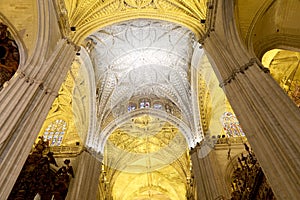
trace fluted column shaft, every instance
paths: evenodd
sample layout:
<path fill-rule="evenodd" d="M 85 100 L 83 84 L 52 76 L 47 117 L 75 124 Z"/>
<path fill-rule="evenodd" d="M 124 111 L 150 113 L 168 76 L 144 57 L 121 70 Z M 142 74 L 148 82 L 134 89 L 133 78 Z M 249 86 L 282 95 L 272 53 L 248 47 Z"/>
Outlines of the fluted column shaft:
<path fill-rule="evenodd" d="M 215 63 L 214 68 L 219 77 L 220 85 L 223 89 L 236 115 L 242 126 L 248 140 L 255 153 L 273 191 L 277 199 L 300 199 L 300 192 L 299 194 L 300 183 L 300 111 L 287 95 L 283 91 L 271 76 L 262 66 L 256 58 L 252 58 L 246 54 L 240 54 L 245 50 L 240 46 L 241 50 L 236 49 L 238 46 L 238 41 L 234 41 L 235 37 L 231 38 L 232 42 L 236 42 L 234 51 L 227 46 L 225 47 L 220 38 L 216 33 L 212 32 L 209 37 L 204 42 L 203 46 Z"/>
<path fill-rule="evenodd" d="M 61 83 L 62 83 L 67 72 L 68 67 L 64 67 L 51 72 L 51 75 L 57 76 L 56 81 L 52 88 L 42 88 L 40 81 L 31 83 L 27 82 L 26 78 L 21 76 L 17 76 L 10 81 L 10 87 L 3 89 L 5 90 L 0 93 L 1 133 L 4 133 L 2 142 L 0 145 L 0 196 L 4 198 L 8 196 L 25 162 L 39 131 L 42 126 L 54 99 L 55 99 Z M 66 66 L 70 66 L 74 51 L 73 47 L 65 43 L 61 47 L 61 57 L 64 57 L 63 61 L 59 59 L 55 61 L 60 63 Z M 56 68 L 53 63 L 48 65 L 49 69 Z M 41 77 L 41 79 L 47 80 L 52 78 L 52 76 L 45 77 Z"/>
<path fill-rule="evenodd" d="M 100 175 L 101 167 L 101 163 L 99 159 L 97 159 L 92 155 L 86 151 L 84 151 L 79 155 L 78 159 L 77 168 L 75 171 L 75 178 L 71 180 L 71 181 L 66 199 L 69 200 L 95 200 L 97 195 Z"/>
<path fill-rule="evenodd" d="M 6 199 L 9 195 L 13 187 L 26 160 L 34 142 L 42 126 L 50 108 L 54 100 L 58 94 L 59 89 L 66 76 L 75 55 L 75 50 L 74 45 L 70 44 L 66 39 L 62 39 L 58 37 L 53 38 L 50 32 L 54 35 L 60 35 L 54 33 L 55 29 L 58 32 L 60 30 L 55 28 L 55 24 L 58 27 L 57 21 L 55 17 L 52 2 L 51 0 L 38 0 L 37 2 L 39 13 L 39 26 L 37 36 L 37 43 L 32 55 L 24 64 L 20 66 L 13 78 L 8 82 L 8 86 L 2 89 L 0 93 L 0 190 L 0 195 L 1 199 Z"/>
<path fill-rule="evenodd" d="M 215 5 L 216 12 L 214 29 L 209 30 L 206 38 L 201 41 L 203 47 L 213 62 L 213 67 L 220 82 L 220 87 L 222 87 L 234 111 L 259 162 L 277 199 L 300 199 L 300 192 L 299 194 L 300 183 L 300 111 L 288 96 L 284 92 L 271 76 L 252 52 L 246 48 L 240 37 L 235 20 L 235 12 L 234 1 L 229 1 L 219 0 L 217 5 Z"/>
<path fill-rule="evenodd" d="M 197 187 L 197 194 L 198 200 L 209 200 L 224 199 L 230 195 L 227 190 L 224 182 L 224 178 L 222 175 L 215 156 L 215 151 L 211 150 L 204 155 L 201 151 L 201 146 L 197 145 L 190 153 L 193 167 L 193 172 Z"/>
<path fill-rule="evenodd" d="M 299 191 L 300 185 L 300 140 L 299 136 L 300 130 L 300 114 L 299 110 L 273 79 L 269 75 L 260 71 L 258 66 L 255 64 L 244 73 L 246 74 L 240 74 L 228 84 L 224 88 L 227 97 L 234 110 L 235 113 L 242 126 L 248 140 L 255 153 L 264 172 L 275 194 L 278 199 L 300 199 L 300 195 Z"/>

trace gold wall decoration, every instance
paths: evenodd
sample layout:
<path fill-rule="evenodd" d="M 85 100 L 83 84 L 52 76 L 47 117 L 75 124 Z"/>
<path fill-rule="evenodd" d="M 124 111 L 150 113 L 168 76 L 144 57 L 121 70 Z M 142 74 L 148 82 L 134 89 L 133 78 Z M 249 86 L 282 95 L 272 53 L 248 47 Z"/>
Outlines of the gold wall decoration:
<path fill-rule="evenodd" d="M 204 25 L 200 23 L 200 20 L 206 18 L 206 6 L 207 0 L 104 0 L 100 1 L 90 0 L 65 0 L 65 6 L 68 12 L 68 18 L 70 26 L 75 28 L 73 36 L 74 41 L 80 43 L 89 35 L 95 32 L 101 28 L 115 23 L 132 19 L 145 18 L 162 20 L 177 23 L 186 27 L 193 31 L 198 39 L 204 34 Z"/>
<path fill-rule="evenodd" d="M 270 69 L 270 73 L 273 78 L 294 102 L 300 109 L 300 52 L 291 51 L 280 49 L 272 49 L 264 54 L 262 60 L 262 64 L 266 67 Z"/>
<path fill-rule="evenodd" d="M 200 61 L 197 67 L 197 90 L 198 104 L 200 111 L 201 121 L 201 125 L 203 129 L 205 136 L 210 136 L 215 135 L 215 136 L 224 134 L 223 126 L 220 120 L 224 112 L 233 112 L 223 90 L 219 87 L 219 83 L 217 78 L 209 61 L 206 55 L 199 58 Z"/>
<path fill-rule="evenodd" d="M 151 171 L 136 173 L 132 173 L 115 169 L 109 166 L 103 165 L 100 178 L 100 195 L 99 200 L 110 199 L 134 200 L 151 199 L 157 199 L 164 200 L 168 199 L 177 200 L 187 199 L 186 196 L 191 187 L 190 182 L 192 178 L 191 169 L 191 165 L 188 151 L 186 150 L 180 157 L 173 162 L 160 168 Z M 153 163 L 147 162 L 149 169 L 153 167 Z M 120 153 L 118 157 L 123 157 Z"/>
<path fill-rule="evenodd" d="M 74 80 L 77 75 L 79 66 L 75 65 L 73 65 L 71 70 L 68 73 L 65 81 L 62 85 L 58 93 L 58 97 L 55 99 L 53 103 L 46 119 L 40 131 L 39 136 L 43 136 L 47 128 L 54 122 L 58 120 L 62 120 L 66 122 L 66 130 L 64 130 L 64 137 L 61 144 L 59 145 L 66 146 L 76 146 L 76 142 L 79 142 L 80 140 L 79 136 L 78 136 L 76 127 L 74 123 L 74 120 L 72 108 L 72 93 L 74 86 Z M 65 152 L 59 152 L 62 153 L 67 153 Z"/>
<path fill-rule="evenodd" d="M 164 148 L 169 145 L 169 144 L 175 137 L 178 133 L 178 128 L 177 128 L 169 123 L 159 119 L 160 118 L 155 118 L 148 115 L 143 115 L 143 116 L 132 118 L 132 123 L 128 122 L 129 123 L 124 124 L 119 128 L 118 128 L 110 135 L 109 140 L 112 144 L 125 151 L 137 153 L 148 153 L 155 152 L 162 148 Z M 146 120 L 150 122 L 145 123 Z"/>
<path fill-rule="evenodd" d="M 207 84 L 201 74 L 202 73 L 198 73 L 198 102 L 200 110 L 201 121 L 202 127 L 204 132 L 208 131 L 211 118 L 211 111 L 212 107 L 211 102 L 211 96 L 209 90 L 207 90 Z"/>

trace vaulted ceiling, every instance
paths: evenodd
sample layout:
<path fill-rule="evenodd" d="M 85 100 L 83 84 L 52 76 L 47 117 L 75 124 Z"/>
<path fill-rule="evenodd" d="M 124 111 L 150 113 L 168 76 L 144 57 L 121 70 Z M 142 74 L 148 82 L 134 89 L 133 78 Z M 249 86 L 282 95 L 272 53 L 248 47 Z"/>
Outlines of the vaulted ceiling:
<path fill-rule="evenodd" d="M 193 51 L 192 46 L 194 42 L 194 36 L 192 32 L 175 24 L 149 20 L 135 20 L 111 26 L 100 30 L 87 38 L 89 49 L 95 72 L 97 92 L 98 96 L 97 103 L 97 116 L 99 123 L 100 131 L 104 130 L 106 125 L 114 119 L 122 115 L 130 115 L 128 108 L 130 102 L 135 102 L 137 110 L 140 106 L 141 101 L 148 100 L 152 109 L 154 106 L 154 101 L 160 101 L 164 111 L 166 105 L 174 107 L 173 110 L 179 110 L 180 113 L 175 117 L 181 120 L 190 130 L 186 130 L 187 136 L 192 144 L 194 139 L 200 140 L 200 133 L 194 130 L 202 130 L 199 126 L 199 112 L 194 110 L 193 101 L 193 95 L 195 98 L 195 91 L 192 91 L 190 81 L 191 63 L 191 59 Z M 198 116 L 194 114 L 198 112 Z"/>
<path fill-rule="evenodd" d="M 96 110 L 97 114 L 96 133 L 99 137 L 99 144 L 95 148 L 102 150 L 105 156 L 104 161 L 108 172 L 107 176 L 111 179 L 112 195 L 117 199 L 142 199 L 147 197 L 153 199 L 183 199 L 186 192 L 186 180 L 189 173 L 189 159 L 186 153 L 189 146 L 192 146 L 203 137 L 197 101 L 197 89 L 191 86 L 193 46 L 195 42 L 195 36 L 192 31 L 177 24 L 163 21 L 140 19 L 122 22 L 102 28 L 85 39 L 84 47 L 90 56 L 95 73 L 97 99 Z M 165 177 L 166 167 L 174 173 L 174 177 Z M 125 189 L 127 198 L 121 193 Z"/>
<path fill-rule="evenodd" d="M 243 0 L 237 0 L 235 4 L 237 20 L 237 25 L 240 31 L 241 36 L 245 43 L 248 49 L 252 51 L 261 59 L 264 53 L 269 50 L 276 48 L 286 48 L 293 50 L 299 49 L 300 44 L 299 27 L 298 19 L 300 18 L 300 4 L 299 0 L 263 0 L 259 1 Z"/>
<path fill-rule="evenodd" d="M 159 0 L 161 1 L 153 0 L 106 0 L 102 1 L 84 0 L 66 0 L 60 2 L 61 9 L 65 9 L 68 16 L 70 27 L 76 27 L 77 31 L 74 35 L 75 40 L 81 41 L 92 33 L 96 32 L 99 28 L 116 23 L 128 20 L 140 18 L 154 19 L 158 19 L 177 23 L 188 28 L 194 32 L 197 38 L 204 34 L 204 26 L 198 23 L 201 19 L 205 19 L 206 15 L 206 6 L 207 0 Z"/>
<path fill-rule="evenodd" d="M 207 1 L 193 0 L 106 0 L 99 1 L 88 0 L 57 0 L 60 20 L 65 21 L 65 27 L 74 27 L 73 31 L 66 31 L 65 34 L 81 47 L 80 56 L 75 57 L 72 67 L 65 81 L 42 129 L 41 135 L 50 122 L 56 119 L 68 120 L 68 131 L 62 145 L 73 146 L 77 140 L 105 154 L 105 162 L 109 175 L 113 195 L 118 199 L 148 199 L 150 194 L 151 199 L 184 199 L 186 180 L 190 175 L 190 167 L 187 149 L 195 144 L 206 134 L 220 134 L 222 127 L 220 120 L 221 115 L 230 108 L 207 59 L 197 42 L 205 32 L 205 25 L 199 22 L 207 17 Z M 249 51 L 261 58 L 266 51 L 275 48 L 299 49 L 299 10 L 300 4 L 298 0 L 265 0 L 261 1 L 237 0 L 235 4 L 236 21 L 241 37 Z M 10 22 L 24 43 L 24 59 L 32 54 L 37 36 L 37 1 L 27 0 L 13 4 L 10 0 L 4 0 L 0 2 L 1 18 Z M 295 81 L 299 80 L 299 55 L 293 52 L 279 51 L 269 54 L 265 65 L 270 66 L 271 73 L 278 82 L 294 90 L 297 86 L 289 84 L 289 80 Z M 150 107 L 141 107 L 141 101 L 150 103 Z"/>

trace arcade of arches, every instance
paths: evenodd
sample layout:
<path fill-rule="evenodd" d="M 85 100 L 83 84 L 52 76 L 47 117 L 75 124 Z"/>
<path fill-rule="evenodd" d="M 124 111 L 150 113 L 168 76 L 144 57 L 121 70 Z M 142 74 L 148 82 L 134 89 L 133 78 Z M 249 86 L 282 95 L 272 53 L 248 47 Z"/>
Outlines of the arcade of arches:
<path fill-rule="evenodd" d="M 300 2 L 296 0 L 263 0 L 259 1 L 229 0 L 24 0 L 1 0 L 0 5 L 0 193 L 1 199 L 129 200 L 185 200 L 244 199 L 300 199 L 300 43 Z"/>

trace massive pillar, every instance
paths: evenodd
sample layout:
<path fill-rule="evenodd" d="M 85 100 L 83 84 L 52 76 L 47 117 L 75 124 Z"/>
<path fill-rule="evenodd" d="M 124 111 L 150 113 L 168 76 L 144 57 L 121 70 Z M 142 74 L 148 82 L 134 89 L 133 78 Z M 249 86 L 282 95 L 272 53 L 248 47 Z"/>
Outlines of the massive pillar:
<path fill-rule="evenodd" d="M 221 172 L 221 168 L 218 164 L 215 154 L 215 150 L 211 149 L 208 145 L 202 143 L 202 145 L 198 145 L 190 151 L 193 169 L 193 172 L 196 184 L 197 191 L 197 195 L 198 199 L 209 200 L 215 200 L 228 199 L 230 193 L 226 190 L 226 186 Z"/>
<path fill-rule="evenodd" d="M 79 156 L 77 159 L 78 159 L 77 164 L 77 168 L 75 171 L 75 178 L 71 180 L 71 181 L 66 199 L 69 200 L 96 200 L 100 175 L 101 165 L 102 156 L 100 155 L 93 155 L 87 151 L 83 151 Z M 97 156 L 98 158 L 94 157 Z"/>
<path fill-rule="evenodd" d="M 67 39 L 62 39 L 56 17 L 52 1 L 48 0 L 37 0 L 39 15 L 39 20 L 36 45 L 31 57 L 27 59 L 24 65 L 20 66 L 18 70 L 13 77 L 0 92 L 0 190 L 0 197 L 5 200 L 8 197 L 32 147 L 35 140 L 61 85 L 64 80 L 75 54 L 75 50 L 74 45 L 70 44 Z"/>
<path fill-rule="evenodd" d="M 234 9 L 233 1 L 218 1 L 218 5 L 215 28 L 209 31 L 208 37 L 201 41 L 204 48 L 209 55 L 213 62 L 213 66 L 222 87 L 232 107 L 246 134 L 249 143 L 253 149 L 277 199 L 300 199 L 300 195 L 299 191 L 300 185 L 300 111 L 287 95 L 283 91 L 257 59 L 254 55 L 250 55 L 241 41 L 234 21 Z"/>

